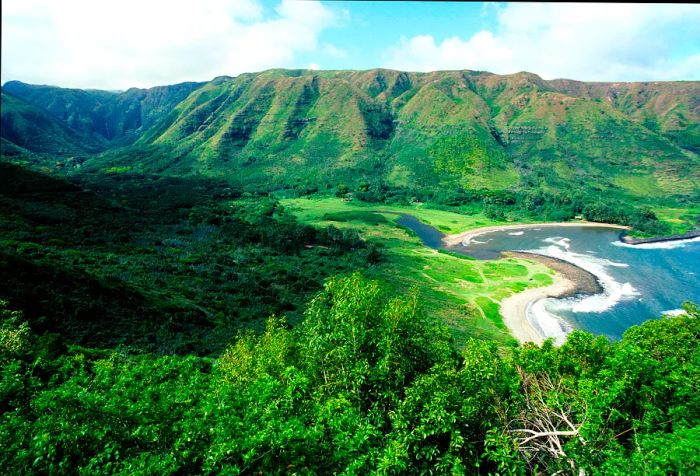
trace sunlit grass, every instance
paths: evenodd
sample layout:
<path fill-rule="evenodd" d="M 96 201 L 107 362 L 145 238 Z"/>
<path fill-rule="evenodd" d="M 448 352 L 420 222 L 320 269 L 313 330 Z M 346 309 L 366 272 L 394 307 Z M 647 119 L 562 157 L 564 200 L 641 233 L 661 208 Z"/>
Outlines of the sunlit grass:
<path fill-rule="evenodd" d="M 667 223 L 671 226 L 671 234 L 682 234 L 698 228 L 698 223 L 700 223 L 700 207 L 678 208 L 662 207 L 652 208 L 658 219 Z"/>
<path fill-rule="evenodd" d="M 387 260 L 366 272 L 371 276 L 388 282 L 399 293 L 415 288 L 419 289 L 431 314 L 440 319 L 450 328 L 458 343 L 470 337 L 495 340 L 512 345 L 514 341 L 505 327 L 498 311 L 498 302 L 509 295 L 528 288 L 547 285 L 552 282 L 552 271 L 537 262 L 512 258 L 489 261 L 479 261 L 425 247 L 416 235 L 396 224 L 397 213 L 408 213 L 446 233 L 455 233 L 497 223 L 482 215 L 465 215 L 427 208 L 421 205 L 403 206 L 349 202 L 334 198 L 312 199 L 282 199 L 282 205 L 295 214 L 300 221 L 316 226 L 333 226 L 358 230 L 363 238 L 381 248 Z"/>

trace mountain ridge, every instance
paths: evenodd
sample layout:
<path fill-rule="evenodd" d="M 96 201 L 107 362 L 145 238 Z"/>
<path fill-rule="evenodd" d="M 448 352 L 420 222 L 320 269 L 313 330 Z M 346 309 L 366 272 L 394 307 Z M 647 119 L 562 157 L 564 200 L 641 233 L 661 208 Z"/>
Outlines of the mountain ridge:
<path fill-rule="evenodd" d="M 466 70 L 414 73 L 383 69 L 356 71 L 275 70 L 218 77 L 206 82 L 113 92 L 66 89 L 13 82 L 3 84 L 3 89 L 38 107 L 72 129 L 97 141 L 103 153 L 87 163 L 94 170 L 114 169 L 173 174 L 197 174 L 235 178 L 258 184 L 279 182 L 281 186 L 294 187 L 323 176 L 329 184 L 381 181 L 397 187 L 442 185 L 469 188 L 510 189 L 520 187 L 539 187 L 552 190 L 584 182 L 601 189 L 616 188 L 631 196 L 697 193 L 700 145 L 700 81 L 649 82 L 585 82 L 567 79 L 545 80 L 533 73 L 524 72 L 508 75 Z"/>
<path fill-rule="evenodd" d="M 89 135 L 100 142 L 110 142 L 128 135 L 142 127 L 150 127 L 162 108 L 169 108 L 182 100 L 192 91 L 204 83 L 188 82 L 165 86 L 159 86 L 147 89 L 133 88 L 120 92 L 91 89 L 62 88 L 55 86 L 26 84 L 20 81 L 9 81 L 2 86 L 3 90 L 23 99 L 34 106 L 39 107 L 78 132 Z"/>

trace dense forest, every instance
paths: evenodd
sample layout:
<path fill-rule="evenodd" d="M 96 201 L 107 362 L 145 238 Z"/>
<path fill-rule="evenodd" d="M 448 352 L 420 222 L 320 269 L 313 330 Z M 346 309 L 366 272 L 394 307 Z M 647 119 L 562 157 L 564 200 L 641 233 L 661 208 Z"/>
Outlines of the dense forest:
<path fill-rule="evenodd" d="M 254 195 L 224 181 L 150 176 L 132 180 L 109 176 L 64 180 L 6 164 L 2 166 L 2 300 L 0 408 L 1 466 L 5 474 L 115 473 L 120 474 L 222 473 L 227 474 L 431 473 L 530 474 L 540 473 L 690 474 L 700 469 L 699 310 L 688 303 L 685 316 L 655 320 L 629 330 L 619 343 L 575 331 L 563 346 L 507 346 L 481 338 L 463 338 L 459 341 L 432 312 L 434 302 L 419 288 L 400 293 L 376 276 L 387 257 L 379 242 L 363 239 L 351 228 L 314 228 L 299 222 L 273 195 Z M 504 213 L 538 213 L 525 203 L 540 203 L 546 212 L 551 196 L 540 201 L 516 195 L 500 208 Z M 488 197 L 456 195 L 460 207 L 473 207 Z M 339 224 L 355 216 L 338 214 L 326 217 Z"/>
<path fill-rule="evenodd" d="M 2 466 L 5 474 L 50 473 L 170 474 L 179 473 L 254 474 L 459 474 L 590 473 L 613 474 L 692 474 L 700 470 L 700 429 L 699 368 L 700 310 L 686 305 L 687 315 L 648 322 L 632 329 L 617 343 L 575 331 L 562 347 L 527 345 L 507 353 L 492 343 L 470 340 L 461 354 L 454 351 L 446 331 L 424 311 L 419 295 L 388 296 L 380 283 L 354 275 L 333 279 L 305 306 L 303 323 L 291 330 L 282 319 L 271 317 L 262 333 L 242 332 L 217 359 L 187 355 L 158 355 L 129 348 L 97 349 L 71 345 L 61 351 L 33 332 L 22 314 L 2 304 L 0 402 L 1 408 Z"/>
<path fill-rule="evenodd" d="M 299 320 L 302 304 L 322 285 L 324 278 L 367 267 L 379 258 L 378 250 L 362 241 L 356 233 L 331 227 L 319 229 L 298 223 L 275 199 L 262 196 L 241 197 L 241 192 L 218 180 L 141 177 L 128 181 L 106 178 L 88 184 L 95 190 L 87 191 L 75 184 L 0 163 L 3 189 L 0 193 L 0 275 L 5 285 L 0 295 L 21 309 L 38 332 L 56 333 L 69 343 L 105 346 L 124 344 L 158 352 L 192 352 L 202 356 L 218 352 L 242 325 L 252 327 L 270 315 L 284 313 L 292 324 Z"/>

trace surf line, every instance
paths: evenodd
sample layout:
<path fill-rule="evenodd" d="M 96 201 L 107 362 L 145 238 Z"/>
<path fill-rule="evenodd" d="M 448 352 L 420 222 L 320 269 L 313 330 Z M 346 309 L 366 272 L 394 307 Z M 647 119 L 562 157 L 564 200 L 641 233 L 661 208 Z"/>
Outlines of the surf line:
<path fill-rule="evenodd" d="M 469 245 L 472 239 L 483 234 L 500 231 L 514 231 L 525 230 L 535 228 L 564 227 L 589 227 L 612 228 L 629 231 L 630 227 L 622 225 L 584 221 L 578 222 L 553 222 L 524 224 L 502 225 L 484 227 L 468 230 L 460 233 L 443 236 L 443 244 L 448 247 L 461 245 L 465 247 Z"/>
<path fill-rule="evenodd" d="M 580 285 L 586 278 L 595 280 L 595 284 L 581 287 L 575 285 L 571 292 L 540 299 L 532 302 L 525 317 L 539 332 L 542 338 L 553 337 L 558 344 L 562 343 L 573 327 L 561 316 L 561 312 L 590 313 L 601 313 L 615 306 L 622 301 L 640 295 L 630 282 L 619 282 L 609 270 L 613 267 L 629 267 L 627 263 L 621 263 L 582 253 L 576 253 L 570 250 L 570 242 L 567 238 L 552 237 L 544 240 L 549 245 L 535 250 L 528 250 L 529 257 L 542 262 L 541 255 L 570 264 L 568 268 L 558 269 L 548 261 L 545 264 L 573 282 Z"/>
<path fill-rule="evenodd" d="M 631 284 L 618 282 L 609 271 L 609 267 L 627 267 L 626 263 L 620 263 L 570 251 L 570 239 L 555 236 L 544 240 L 548 245 L 538 249 L 500 252 L 500 256 L 510 256 L 540 262 L 556 272 L 555 281 L 551 286 L 529 289 L 506 298 L 501 303 L 501 315 L 514 336 L 521 342 L 532 341 L 540 344 L 546 338 L 554 338 L 556 343 L 561 344 L 574 327 L 558 314 L 563 311 L 580 312 L 602 312 L 629 298 L 639 295 Z M 476 237 L 489 233 L 500 231 L 517 236 L 528 230 L 559 227 L 589 227 L 628 230 L 626 226 L 587 222 L 543 223 L 481 228 L 444 238 L 443 242 L 452 250 L 467 254 L 469 244 L 478 244 Z"/>

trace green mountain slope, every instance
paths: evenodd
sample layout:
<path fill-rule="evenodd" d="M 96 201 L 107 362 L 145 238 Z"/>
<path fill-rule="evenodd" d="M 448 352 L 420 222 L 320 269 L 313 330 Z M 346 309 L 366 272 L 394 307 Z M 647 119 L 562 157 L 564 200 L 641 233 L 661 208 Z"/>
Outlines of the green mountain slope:
<path fill-rule="evenodd" d="M 54 118 L 61 121 L 73 130 L 101 144 L 103 149 L 118 144 L 123 144 L 133 141 L 140 133 L 162 119 L 164 115 L 202 84 L 192 82 L 146 89 L 132 88 L 124 92 L 71 89 L 48 86 L 29 85 L 18 81 L 9 81 L 3 87 L 3 91 L 8 92 L 43 110 Z"/>
<path fill-rule="evenodd" d="M 284 187 L 330 187 L 378 183 L 406 188 L 443 187 L 498 190 L 535 187 L 551 192 L 576 186 L 633 197 L 697 194 L 700 177 L 700 82 L 586 83 L 568 80 L 546 81 L 531 73 L 505 75 L 466 71 L 410 73 L 389 70 L 341 71 L 272 70 L 216 79 L 203 85 L 191 83 L 147 90 L 130 90 L 122 94 L 31 86 L 12 81 L 3 87 L 51 113 L 72 128 L 110 142 L 110 149 L 85 165 L 94 170 L 128 170 L 179 175 L 199 174 L 233 179 L 253 185 Z M 135 139 L 132 147 L 110 150 Z"/>
<path fill-rule="evenodd" d="M 71 128 L 45 111 L 3 90 L 1 94 L 1 101 L 2 151 L 3 155 L 19 155 L 27 153 L 29 150 L 41 153 L 53 153 L 64 154 L 83 153 L 96 150 L 97 145 L 94 141 Z"/>
<path fill-rule="evenodd" d="M 140 164 L 146 168 L 239 177 L 256 183 L 283 182 L 289 186 L 327 176 L 329 182 L 367 182 L 379 178 L 396 187 L 444 184 L 463 187 L 504 189 L 520 186 L 535 186 L 553 190 L 583 181 L 600 188 L 615 188 L 632 195 L 644 194 L 693 193 L 698 175 L 698 83 L 590 84 L 567 81 L 547 81 L 528 73 L 504 76 L 473 72 L 403 73 L 395 71 L 334 72 L 274 71 L 213 80 L 178 105 L 168 118 L 142 136 L 138 145 L 158 147 L 153 161 Z M 163 157 L 178 160 L 165 166 L 158 161 Z"/>
<path fill-rule="evenodd" d="M 0 394 L 3 473 L 236 474 L 326 473 L 380 474 L 696 474 L 700 464 L 700 346 L 700 309 L 693 303 L 682 304 L 686 314 L 655 319 L 627 330 L 619 341 L 574 330 L 561 347 L 553 344 L 515 346 L 498 306 L 509 295 L 554 282 L 554 272 L 541 263 L 514 257 L 483 261 L 446 250 L 431 249 L 396 219 L 405 212 L 447 234 L 512 221 L 531 223 L 583 219 L 629 225 L 639 234 L 660 236 L 700 229 L 698 83 L 601 84 L 543 80 L 529 72 L 507 76 L 461 71 L 418 74 L 384 70 L 311 72 L 276 70 L 194 84 L 119 93 L 71 90 L 11 83 L 3 88 L 0 175 Z"/>

